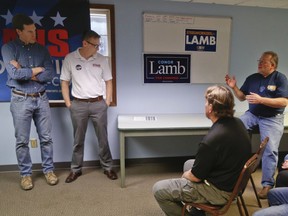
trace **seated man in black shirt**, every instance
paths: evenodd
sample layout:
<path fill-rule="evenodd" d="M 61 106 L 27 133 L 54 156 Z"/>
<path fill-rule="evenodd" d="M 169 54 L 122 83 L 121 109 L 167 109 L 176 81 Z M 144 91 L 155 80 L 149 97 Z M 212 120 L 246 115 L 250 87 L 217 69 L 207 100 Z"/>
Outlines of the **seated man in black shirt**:
<path fill-rule="evenodd" d="M 211 120 L 213 124 L 207 135 L 203 139 L 200 143 L 193 167 L 184 173 L 181 178 L 158 181 L 153 187 L 154 196 L 164 213 L 169 216 L 181 215 L 182 203 L 183 202 L 210 203 L 216 205 L 223 205 L 227 202 L 239 175 L 245 163 L 251 155 L 251 145 L 248 133 L 244 125 L 240 119 L 234 117 L 234 98 L 232 92 L 227 88 L 223 86 L 212 86 L 207 89 L 205 96 L 206 100 L 205 109 L 206 116 Z"/>

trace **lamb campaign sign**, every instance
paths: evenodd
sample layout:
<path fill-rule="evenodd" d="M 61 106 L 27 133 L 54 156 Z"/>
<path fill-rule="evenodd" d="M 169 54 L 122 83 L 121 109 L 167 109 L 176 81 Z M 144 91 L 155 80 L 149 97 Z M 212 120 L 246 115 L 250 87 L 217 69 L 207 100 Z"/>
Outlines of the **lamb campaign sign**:
<path fill-rule="evenodd" d="M 185 33 L 185 51 L 197 51 L 216 52 L 217 38 L 217 31 L 213 30 L 208 30 L 190 29 L 186 29 Z"/>
<path fill-rule="evenodd" d="M 191 56 L 184 54 L 144 54 L 144 83 L 190 83 L 190 65 L 191 59 L 190 61 Z"/>

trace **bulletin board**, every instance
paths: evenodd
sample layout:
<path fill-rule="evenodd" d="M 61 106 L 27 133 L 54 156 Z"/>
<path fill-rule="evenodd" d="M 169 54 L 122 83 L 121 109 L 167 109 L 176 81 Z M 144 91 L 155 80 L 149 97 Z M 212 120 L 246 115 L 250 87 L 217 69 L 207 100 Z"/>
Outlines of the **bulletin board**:
<path fill-rule="evenodd" d="M 147 54 L 151 53 L 166 54 L 188 54 L 191 56 L 190 65 L 191 63 L 190 74 L 191 72 L 190 81 L 192 83 L 223 83 L 225 75 L 229 72 L 229 68 L 230 44 L 232 17 L 218 17 L 196 16 L 188 16 L 167 14 L 147 13 L 143 13 L 143 52 Z"/>

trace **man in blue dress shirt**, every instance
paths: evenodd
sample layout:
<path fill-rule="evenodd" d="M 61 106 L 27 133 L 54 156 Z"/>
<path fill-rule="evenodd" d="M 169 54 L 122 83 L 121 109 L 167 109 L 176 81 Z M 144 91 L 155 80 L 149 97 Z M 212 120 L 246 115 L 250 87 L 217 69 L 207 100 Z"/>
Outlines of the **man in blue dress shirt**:
<path fill-rule="evenodd" d="M 29 144 L 31 125 L 33 119 L 39 137 L 43 170 L 46 180 L 49 185 L 57 185 L 58 179 L 54 173 L 53 156 L 53 144 L 51 134 L 52 125 L 51 120 L 51 116 L 48 98 L 45 91 L 45 86 L 54 76 L 56 72 L 53 66 L 51 58 L 47 49 L 36 42 L 36 28 L 32 18 L 22 14 L 18 14 L 13 17 L 12 23 L 17 33 L 18 37 L 14 40 L 2 46 L 2 53 L 3 59 L 8 75 L 7 86 L 11 88 L 11 100 L 10 109 L 12 114 L 15 131 L 16 145 L 16 154 L 20 171 L 21 179 L 20 185 L 23 190 L 29 190 L 33 188 L 33 182 L 31 177 L 32 173 L 32 163 L 29 150 Z"/>

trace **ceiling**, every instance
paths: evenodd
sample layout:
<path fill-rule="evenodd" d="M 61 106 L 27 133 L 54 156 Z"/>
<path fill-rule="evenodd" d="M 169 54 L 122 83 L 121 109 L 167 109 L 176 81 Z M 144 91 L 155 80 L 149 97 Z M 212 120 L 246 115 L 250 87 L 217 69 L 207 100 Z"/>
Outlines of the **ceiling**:
<path fill-rule="evenodd" d="M 259 7 L 272 8 L 284 9 L 288 9 L 288 0 L 169 0 L 171 1 L 197 3 L 219 4 L 226 5 L 245 6 Z"/>

